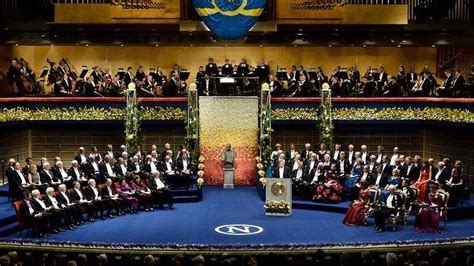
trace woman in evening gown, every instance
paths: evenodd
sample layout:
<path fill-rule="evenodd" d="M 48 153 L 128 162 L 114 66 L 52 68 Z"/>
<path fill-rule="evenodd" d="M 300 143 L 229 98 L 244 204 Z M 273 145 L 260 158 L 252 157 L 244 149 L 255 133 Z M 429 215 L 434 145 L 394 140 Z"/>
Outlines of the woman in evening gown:
<path fill-rule="evenodd" d="M 427 201 L 422 207 L 422 209 L 416 214 L 415 218 L 414 227 L 415 231 L 419 232 L 428 233 L 440 232 L 439 227 L 439 223 L 440 217 L 439 208 L 444 205 L 444 195 L 438 192 L 438 184 L 430 184 L 430 193 L 428 194 Z"/>
<path fill-rule="evenodd" d="M 343 221 L 344 224 L 351 226 L 358 226 L 363 224 L 365 215 L 365 207 L 368 203 L 370 200 L 370 193 L 369 188 L 368 190 L 369 185 L 367 182 L 363 181 L 362 183 L 361 181 L 361 187 L 359 193 L 359 198 L 353 202 L 351 207 L 349 208 Z"/>
<path fill-rule="evenodd" d="M 422 164 L 419 179 L 412 185 L 419 190 L 419 193 L 417 199 L 418 202 L 426 202 L 427 198 L 428 187 L 427 187 L 431 178 L 431 173 L 429 170 L 429 166 L 428 164 L 425 160 Z"/>

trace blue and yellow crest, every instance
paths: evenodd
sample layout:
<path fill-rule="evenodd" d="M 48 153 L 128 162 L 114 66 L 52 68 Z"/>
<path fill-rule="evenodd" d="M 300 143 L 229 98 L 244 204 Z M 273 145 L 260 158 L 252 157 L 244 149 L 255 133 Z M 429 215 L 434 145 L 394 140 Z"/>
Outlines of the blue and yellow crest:
<path fill-rule="evenodd" d="M 263 11 L 267 0 L 192 0 L 192 2 L 199 15 L 207 27 L 218 37 L 227 40 L 234 40 L 243 37 L 252 28 Z"/>

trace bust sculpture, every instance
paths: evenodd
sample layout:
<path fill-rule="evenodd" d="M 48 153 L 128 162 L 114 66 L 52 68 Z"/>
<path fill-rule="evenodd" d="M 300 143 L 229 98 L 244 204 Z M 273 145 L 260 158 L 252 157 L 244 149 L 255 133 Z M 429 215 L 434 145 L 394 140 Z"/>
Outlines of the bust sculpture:
<path fill-rule="evenodd" d="M 233 168 L 234 166 L 234 160 L 235 160 L 237 156 L 236 152 L 232 149 L 231 144 L 227 144 L 224 150 L 223 151 L 221 156 L 224 163 L 224 168 Z"/>

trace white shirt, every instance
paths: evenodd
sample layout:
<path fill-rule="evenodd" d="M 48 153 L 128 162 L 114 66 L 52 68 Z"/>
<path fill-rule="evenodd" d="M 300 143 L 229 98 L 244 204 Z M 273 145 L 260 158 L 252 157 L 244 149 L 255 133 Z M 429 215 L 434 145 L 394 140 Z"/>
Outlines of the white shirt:
<path fill-rule="evenodd" d="M 172 172 L 173 171 L 171 167 L 171 163 L 168 161 L 167 163 L 166 161 L 167 172 Z"/>
<path fill-rule="evenodd" d="M 341 160 L 339 166 L 340 170 L 339 168 L 340 172 L 344 173 L 345 171 L 345 164 L 343 160 Z"/>
<path fill-rule="evenodd" d="M 156 166 L 154 162 L 150 162 L 150 165 L 151 173 L 153 173 L 157 172 Z"/>
<path fill-rule="evenodd" d="M 162 182 L 160 178 L 155 178 L 155 181 L 157 185 L 157 189 L 160 189 L 165 187 L 164 183 Z"/>
<path fill-rule="evenodd" d="M 188 166 L 188 164 L 187 160 L 183 160 L 182 163 L 183 161 L 183 170 L 187 170 Z"/>
<path fill-rule="evenodd" d="M 121 169 L 124 175 L 127 171 L 127 170 L 124 164 L 120 164 Z"/>
<path fill-rule="evenodd" d="M 68 197 L 64 192 L 60 192 L 66 200 L 67 203 L 66 206 L 69 206 L 70 204 L 69 198 Z"/>
<path fill-rule="evenodd" d="M 361 181 L 365 181 L 367 179 L 368 175 L 369 174 L 364 172 L 362 178 L 361 176 Z"/>
<path fill-rule="evenodd" d="M 382 161 L 382 154 L 378 154 L 376 161 L 376 163 L 381 163 Z"/>
<path fill-rule="evenodd" d="M 97 188 L 98 187 L 93 187 L 92 189 L 94 193 L 95 197 L 94 199 L 97 200 L 99 197 L 99 192 Z"/>
<path fill-rule="evenodd" d="M 107 152 L 110 157 L 113 158 L 114 158 L 114 156 L 113 151 L 109 151 Z"/>
<path fill-rule="evenodd" d="M 295 150 L 291 150 L 290 153 L 290 158 L 293 159 L 295 154 Z"/>
<path fill-rule="evenodd" d="M 412 165 L 409 165 L 407 171 L 407 176 L 408 176 L 412 167 Z"/>
<path fill-rule="evenodd" d="M 80 197 L 81 200 L 84 198 L 82 193 L 80 189 L 74 188 L 74 189 Z"/>
<path fill-rule="evenodd" d="M 311 160 L 310 164 L 310 168 L 309 171 L 310 171 L 314 168 L 315 162 L 316 161 Z"/>
<path fill-rule="evenodd" d="M 390 208 L 394 208 L 393 203 L 394 198 L 395 196 L 391 194 L 390 193 L 387 199 L 387 207 Z"/>
<path fill-rule="evenodd" d="M 78 179 L 81 177 L 81 176 L 78 169 L 75 167 L 73 169 Z"/>
<path fill-rule="evenodd" d="M 382 174 L 378 174 L 377 177 L 375 184 L 375 185 L 379 186 L 382 176 Z"/>
<path fill-rule="evenodd" d="M 311 182 L 312 184 L 317 182 L 318 180 L 319 175 L 321 174 L 320 171 L 321 170 L 316 170 L 313 178 Z"/>
<path fill-rule="evenodd" d="M 25 179 L 23 174 L 20 170 L 16 170 L 16 171 L 20 177 L 21 181 L 22 186 L 23 185 L 26 185 L 27 184 L 26 179 Z"/>
<path fill-rule="evenodd" d="M 95 161 L 90 164 L 93 166 L 95 172 L 99 172 L 98 166 L 96 162 Z"/>
<path fill-rule="evenodd" d="M 398 154 L 394 154 L 394 156 L 393 154 L 390 161 L 390 165 L 395 165 L 396 158 L 397 160 L 399 156 Z"/>
<path fill-rule="evenodd" d="M 366 164 L 367 154 L 367 152 L 364 152 L 362 155 L 362 160 L 364 164 Z"/>
<path fill-rule="evenodd" d="M 33 214 L 34 213 L 34 209 L 32 208 L 31 203 L 30 201 L 25 201 L 26 205 L 27 204 L 29 211 L 30 214 Z"/>
<path fill-rule="evenodd" d="M 114 174 L 112 169 L 109 163 L 104 164 L 106 165 L 107 172 L 109 176 L 113 176 Z"/>
<path fill-rule="evenodd" d="M 296 161 L 295 160 L 292 170 L 294 170 L 298 169 L 299 163 L 300 162 Z"/>
<path fill-rule="evenodd" d="M 49 195 L 48 196 L 48 197 L 52 203 L 53 208 L 55 209 L 59 209 L 58 202 L 55 198 Z"/>
<path fill-rule="evenodd" d="M 352 165 L 353 158 L 354 152 L 349 152 L 348 155 L 348 159 L 350 164 Z"/>
<path fill-rule="evenodd" d="M 435 180 L 437 181 L 442 172 L 442 170 L 438 170 L 437 174 L 435 176 Z"/>
<path fill-rule="evenodd" d="M 283 178 L 284 176 L 284 167 L 280 167 L 279 170 L 279 178 Z"/>
<path fill-rule="evenodd" d="M 301 178 L 303 174 L 303 170 L 302 169 L 298 169 L 296 176 L 296 180 L 301 180 Z"/>
<path fill-rule="evenodd" d="M 135 168 L 138 173 L 140 171 L 140 167 L 139 163 L 135 163 Z"/>
<path fill-rule="evenodd" d="M 65 168 L 59 168 L 60 173 L 62 178 L 65 179 L 68 177 L 68 176 L 65 170 L 63 169 Z"/>
<path fill-rule="evenodd" d="M 86 163 L 87 161 L 87 160 L 84 154 L 80 154 L 81 162 L 82 163 Z"/>
<path fill-rule="evenodd" d="M 334 156 L 333 154 L 333 159 L 336 160 L 338 159 L 339 155 L 339 151 L 335 151 Z"/>
<path fill-rule="evenodd" d="M 35 199 L 41 206 L 45 211 L 46 209 L 47 208 L 45 204 L 42 200 L 38 199 Z"/>

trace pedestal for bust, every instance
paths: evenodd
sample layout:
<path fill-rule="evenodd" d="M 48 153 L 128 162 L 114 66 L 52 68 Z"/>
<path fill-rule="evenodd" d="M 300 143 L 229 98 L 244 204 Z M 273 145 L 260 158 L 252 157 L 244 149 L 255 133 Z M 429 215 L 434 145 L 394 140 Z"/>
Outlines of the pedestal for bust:
<path fill-rule="evenodd" d="M 226 189 L 234 189 L 234 168 L 224 168 L 224 184 L 223 188 Z"/>

